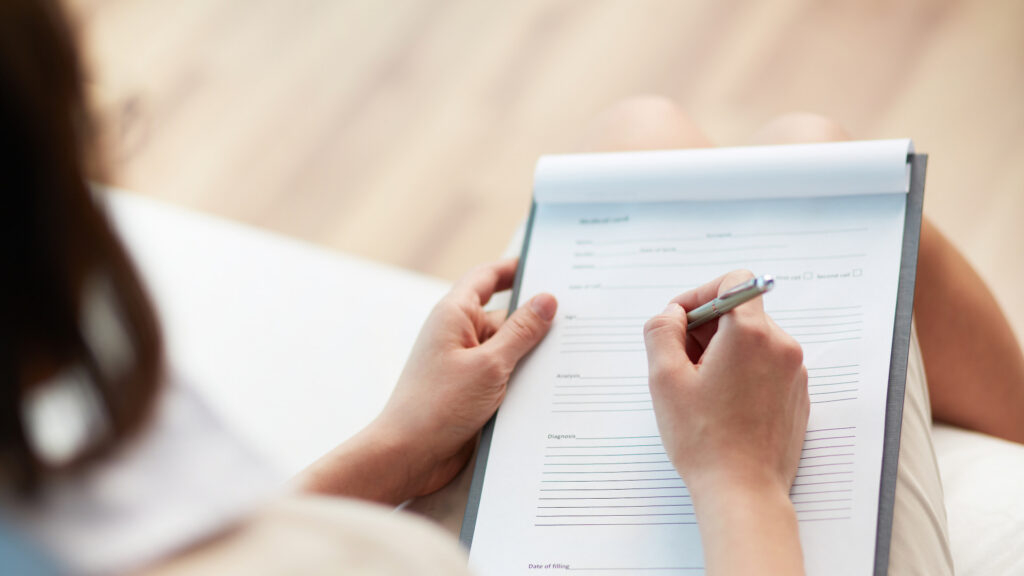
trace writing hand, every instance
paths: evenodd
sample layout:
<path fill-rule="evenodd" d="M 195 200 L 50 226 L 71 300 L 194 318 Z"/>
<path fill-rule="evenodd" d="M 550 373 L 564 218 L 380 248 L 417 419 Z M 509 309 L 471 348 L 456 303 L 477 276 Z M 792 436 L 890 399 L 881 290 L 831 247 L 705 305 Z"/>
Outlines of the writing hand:
<path fill-rule="evenodd" d="M 807 378 L 800 346 L 765 314 L 761 298 L 741 305 L 719 319 L 687 333 L 686 313 L 752 276 L 749 272 L 733 272 L 673 299 L 664 311 L 647 322 L 644 331 L 649 367 L 649 383 L 658 426 L 667 454 L 689 488 L 702 536 L 709 573 L 791 574 L 803 572 L 795 515 L 788 495 L 795 476 L 809 413 Z"/>

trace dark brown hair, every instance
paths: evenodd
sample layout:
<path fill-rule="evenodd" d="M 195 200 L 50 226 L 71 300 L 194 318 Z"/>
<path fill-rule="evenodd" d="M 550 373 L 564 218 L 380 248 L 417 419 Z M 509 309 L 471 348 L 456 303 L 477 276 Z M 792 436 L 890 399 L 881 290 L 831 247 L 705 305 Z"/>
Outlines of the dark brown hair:
<path fill-rule="evenodd" d="M 161 370 L 161 342 L 157 321 L 137 275 L 85 179 L 88 167 L 97 165 L 93 141 L 94 132 L 86 106 L 81 67 L 75 49 L 72 31 L 56 0 L 3 0 L 0 4 L 0 184 L 4 196 L 0 224 L 7 233 L 0 245 L 1 269 L 0 315 L 0 476 L 26 487 L 36 484 L 42 475 L 53 472 L 33 449 L 24 410 L 28 394 L 52 373 L 67 368 L 79 368 L 104 422 L 104 435 L 75 456 L 73 463 L 80 463 L 106 452 L 143 423 L 156 392 Z M 95 340 L 83 320 L 90 285 L 100 285 L 108 308 L 115 311 L 123 339 L 129 343 L 115 371 L 104 365 Z"/>

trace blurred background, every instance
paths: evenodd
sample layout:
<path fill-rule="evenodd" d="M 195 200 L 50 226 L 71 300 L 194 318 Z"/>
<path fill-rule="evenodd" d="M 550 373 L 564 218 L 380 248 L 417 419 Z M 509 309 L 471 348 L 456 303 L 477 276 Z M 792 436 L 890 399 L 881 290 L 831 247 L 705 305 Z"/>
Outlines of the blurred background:
<path fill-rule="evenodd" d="M 812 0 L 736 1 L 462 0 L 67 0 L 80 32 L 94 98 L 102 119 L 112 184 L 139 194 L 286 234 L 341 251 L 449 279 L 500 253 L 529 207 L 533 164 L 540 154 L 576 151 L 595 114 L 618 99 L 640 93 L 660 93 L 675 99 L 719 145 L 737 145 L 773 116 L 792 111 L 811 111 L 836 118 L 857 138 L 913 137 L 918 150 L 930 154 L 924 210 L 966 254 L 994 289 L 1019 335 L 1024 333 L 1024 18 L 1024 2 L 1017 0 L 840 2 Z"/>

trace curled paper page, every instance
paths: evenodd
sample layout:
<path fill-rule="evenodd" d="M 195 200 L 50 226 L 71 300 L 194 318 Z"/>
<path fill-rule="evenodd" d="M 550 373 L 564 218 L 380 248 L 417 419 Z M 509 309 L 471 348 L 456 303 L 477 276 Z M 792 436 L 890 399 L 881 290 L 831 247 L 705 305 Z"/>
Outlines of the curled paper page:
<path fill-rule="evenodd" d="M 535 174 L 534 200 L 539 203 L 592 202 L 646 202 L 692 200 L 725 200 L 838 196 L 907 192 L 909 184 L 908 154 L 913 153 L 913 143 L 908 139 L 813 144 L 546 156 L 538 162 Z"/>

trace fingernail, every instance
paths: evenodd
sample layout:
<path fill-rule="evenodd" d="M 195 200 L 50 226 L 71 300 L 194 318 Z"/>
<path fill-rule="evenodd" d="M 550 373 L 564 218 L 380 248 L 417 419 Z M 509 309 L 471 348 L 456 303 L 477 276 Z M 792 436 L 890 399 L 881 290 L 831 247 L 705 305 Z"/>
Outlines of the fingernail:
<path fill-rule="evenodd" d="M 675 302 L 670 302 L 664 310 L 662 314 L 678 314 L 682 309 L 681 305 Z"/>
<path fill-rule="evenodd" d="M 534 297 L 530 302 L 531 309 L 540 317 L 546 321 L 551 321 L 557 311 L 557 302 L 553 296 L 545 292 Z"/>

